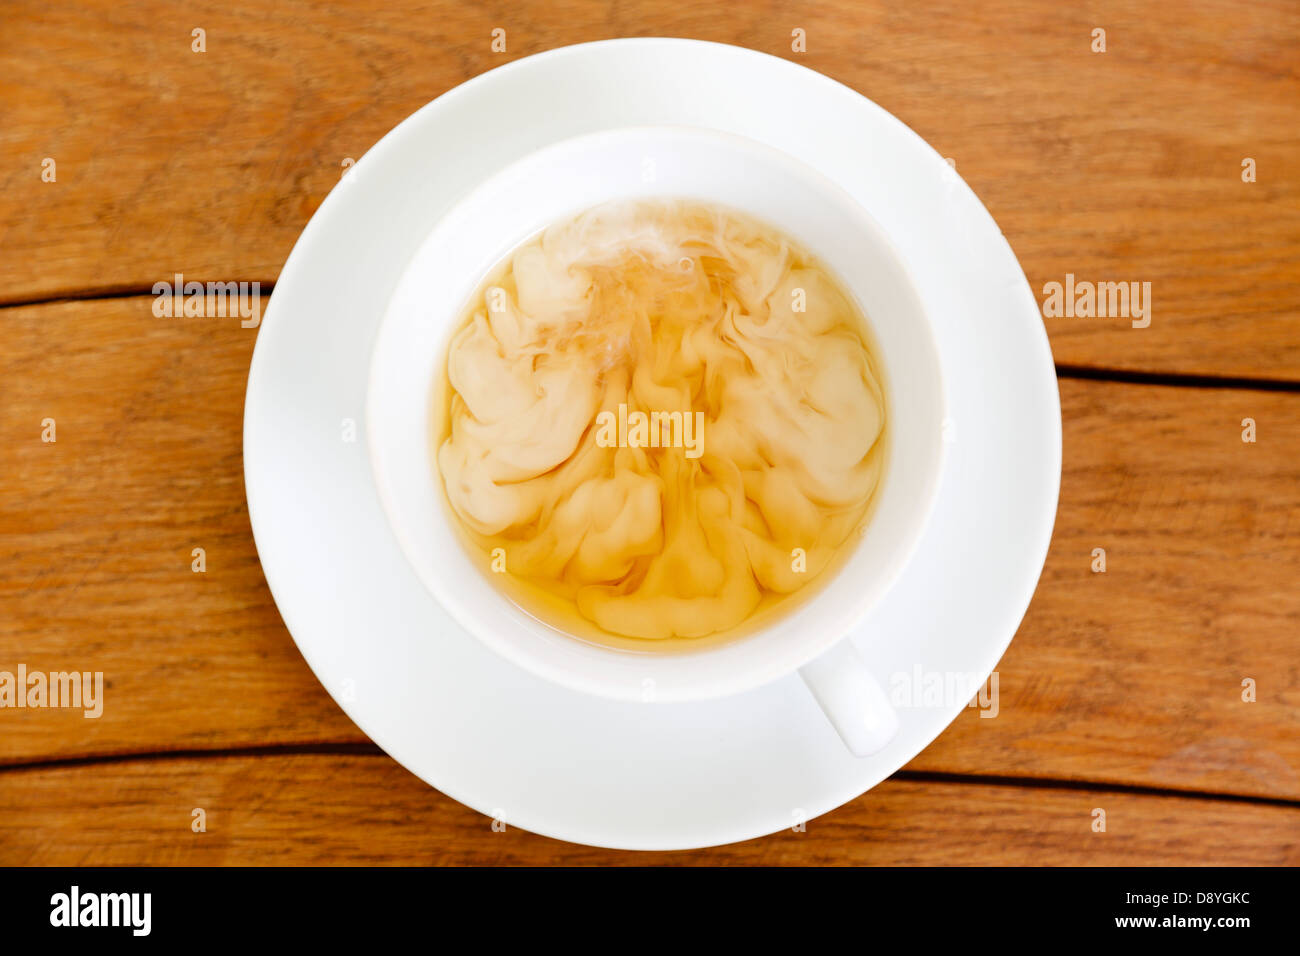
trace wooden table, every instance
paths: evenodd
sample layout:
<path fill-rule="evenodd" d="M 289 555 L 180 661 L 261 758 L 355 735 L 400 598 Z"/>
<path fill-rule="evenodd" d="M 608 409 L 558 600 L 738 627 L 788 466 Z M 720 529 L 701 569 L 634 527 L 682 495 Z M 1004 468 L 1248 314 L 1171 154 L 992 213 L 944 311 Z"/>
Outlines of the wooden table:
<path fill-rule="evenodd" d="M 1246 2 L 930 4 L 529 0 L 515 4 L 234 2 L 14 0 L 0 14 L 0 319 L 4 331 L 0 373 L 0 670 L 103 670 L 109 704 L 98 721 L 64 710 L 0 709 L 0 863 L 1012 863 L 1067 864 L 1300 863 L 1300 156 L 1299 8 L 1290 0 Z M 1003 228 L 1036 291 L 1065 278 L 1152 283 L 1152 324 L 1136 330 L 1126 318 L 1047 318 L 1061 380 L 1065 465 L 1055 537 L 1036 597 L 1000 668 L 1000 717 L 985 721 L 969 710 L 909 766 L 868 794 L 796 831 L 704 852 L 645 855 L 599 851 L 489 826 L 491 822 L 430 789 L 374 747 L 325 694 L 294 646 L 269 595 L 250 535 L 240 462 L 243 391 L 256 332 L 228 319 L 156 319 L 151 288 L 169 277 L 273 283 L 296 237 L 351 159 L 424 102 L 493 66 L 562 44 L 629 35 L 679 35 L 739 44 L 799 61 L 871 96 L 951 158 Z M 206 549 L 206 573 L 191 571 L 193 548 Z M 1107 832 L 1092 832 L 1093 808 L 1107 811 Z M 192 832 L 194 807 L 206 808 L 206 832 Z M 1092 572 L 1094 548 L 1106 549 L 1106 573 Z M 506 29 L 506 53 L 490 49 L 496 27 Z M 806 31 L 806 53 L 792 51 L 792 30 Z M 1242 441 L 1244 418 L 1256 422 L 1256 442 Z M 55 419 L 57 442 L 42 441 L 45 419 Z"/>

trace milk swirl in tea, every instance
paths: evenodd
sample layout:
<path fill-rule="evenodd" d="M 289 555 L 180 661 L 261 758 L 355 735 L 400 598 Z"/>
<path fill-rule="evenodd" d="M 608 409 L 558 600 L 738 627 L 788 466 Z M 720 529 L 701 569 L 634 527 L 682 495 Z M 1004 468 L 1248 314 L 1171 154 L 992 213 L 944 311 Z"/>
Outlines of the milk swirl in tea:
<path fill-rule="evenodd" d="M 858 541 L 882 472 L 887 422 L 883 383 L 864 316 L 834 277 L 788 236 L 733 210 L 689 201 L 646 201 L 603 205 L 550 228 L 512 253 L 479 290 L 451 339 L 436 394 L 437 466 L 454 519 L 474 560 L 525 612 L 574 636 L 623 647 L 658 648 L 703 638 L 726 639 L 785 612 L 829 576 Z"/>

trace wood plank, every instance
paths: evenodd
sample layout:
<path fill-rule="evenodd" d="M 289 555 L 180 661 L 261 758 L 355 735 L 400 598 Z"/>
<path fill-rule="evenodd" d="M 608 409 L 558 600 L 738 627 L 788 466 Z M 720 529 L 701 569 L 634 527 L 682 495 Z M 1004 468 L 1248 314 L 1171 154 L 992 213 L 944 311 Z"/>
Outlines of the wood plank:
<path fill-rule="evenodd" d="M 842 808 L 807 823 L 805 832 L 784 831 L 769 837 L 703 851 L 640 853 L 599 850 L 547 839 L 507 826 L 504 832 L 492 830 L 492 821 L 432 790 L 385 756 L 266 756 L 134 761 L 0 773 L 0 865 L 132 865 L 537 864 L 972 865 L 1295 865 L 1300 862 L 1300 808 L 1155 795 L 891 780 Z M 1106 833 L 1091 830 L 1096 808 L 1105 810 Z M 204 810 L 206 832 L 192 832 L 195 807 Z"/>
<path fill-rule="evenodd" d="M 148 297 L 63 303 L 0 311 L 9 345 L 0 361 L 5 391 L 0 437 L 0 670 L 103 670 L 108 701 L 102 718 L 89 720 L 72 710 L 4 710 L 0 752 L 7 759 L 59 754 L 224 745 L 232 740 L 277 742 L 359 739 L 359 732 L 315 682 L 280 620 L 257 559 L 244 496 L 242 462 L 243 391 L 255 333 L 234 319 L 157 320 Z M 42 420 L 55 419 L 57 442 L 42 442 Z M 205 550 L 206 572 L 191 570 L 196 546 Z"/>
<path fill-rule="evenodd" d="M 155 319 L 147 296 L 3 309 L 7 347 L 0 364 L 0 669 L 104 670 L 112 703 L 97 721 L 70 711 L 0 710 L 0 763 L 145 751 L 365 740 L 322 690 L 295 649 L 267 591 L 251 538 L 242 484 L 241 439 L 242 396 L 254 334 L 232 319 Z M 1067 380 L 1061 382 L 1065 431 L 1065 470 L 1055 537 L 1038 594 L 999 672 L 1000 715 L 990 721 L 969 710 L 912 766 L 931 771 L 1017 775 L 1300 798 L 1300 672 L 1295 663 L 1300 610 L 1300 394 L 1226 389 L 1188 389 Z M 1240 421 L 1249 415 L 1258 422 L 1258 442 L 1242 444 Z M 1094 547 L 1107 550 L 1107 573 L 1090 572 Z M 41 421 L 56 418 L 58 442 L 41 442 Z M 193 547 L 206 548 L 207 572 L 191 572 Z M 1241 680 L 1257 680 L 1258 701 L 1241 702 Z"/>
<path fill-rule="evenodd" d="M 1064 440 L 1060 504 L 1050 553 L 1033 602 L 1013 644 L 999 666 L 1000 711 L 993 720 L 968 711 L 911 766 L 918 769 L 1026 775 L 1294 797 L 1300 788 L 1300 525 L 1300 394 L 1150 386 L 1061 380 Z M 1259 430 L 1254 444 L 1242 442 L 1242 420 L 1250 417 Z M 1095 548 L 1105 549 L 1106 571 L 1093 572 Z M 1246 678 L 1256 682 L 1255 702 L 1242 700 Z"/>
<path fill-rule="evenodd" d="M 655 1 L 525 0 L 506 9 L 457 2 L 342 5 L 302 0 L 267 5 L 247 0 L 193 10 L 154 0 L 123 6 L 104 0 L 22 0 L 7 5 L 0 41 L 0 98 L 8 107 L 0 132 L 0 302 L 33 301 L 89 291 L 142 290 L 177 271 L 202 280 L 274 280 L 300 229 L 338 179 L 343 159 L 357 157 L 406 115 L 457 83 L 510 60 L 565 44 L 628 35 L 672 35 L 735 43 L 800 61 L 873 97 L 951 158 L 992 212 L 1018 253 L 1035 292 L 1070 273 L 1083 280 L 1151 282 L 1153 322 L 1134 330 L 1126 319 L 1049 319 L 1057 360 L 1067 364 L 1158 371 L 1300 379 L 1300 166 L 1300 97 L 1296 96 L 1300 7 L 1286 0 L 1256 2 L 1119 0 L 1075 12 L 1044 1 L 975 6 L 955 0 L 902 6 L 839 0 L 797 10 L 773 2 L 666 5 Z M 507 29 L 507 53 L 489 49 L 494 27 Z M 1107 51 L 1091 53 L 1092 30 L 1107 29 Z M 790 51 L 795 27 L 807 30 L 807 53 Z M 1257 161 L 1257 183 L 1240 179 L 1244 157 Z M 57 162 L 57 182 L 41 182 L 42 159 Z M 194 28 L 206 29 L 206 53 L 191 52 Z"/>

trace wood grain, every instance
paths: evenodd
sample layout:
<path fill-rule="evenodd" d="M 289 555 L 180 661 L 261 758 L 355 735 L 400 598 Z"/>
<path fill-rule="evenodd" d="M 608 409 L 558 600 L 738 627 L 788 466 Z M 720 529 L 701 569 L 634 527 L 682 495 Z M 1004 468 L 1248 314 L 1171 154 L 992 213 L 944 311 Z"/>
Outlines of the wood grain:
<path fill-rule="evenodd" d="M 315 681 L 285 630 L 265 585 L 252 541 L 241 481 L 242 394 L 254 334 L 232 319 L 156 319 L 147 296 L 3 309 L 9 349 L 0 363 L 7 389 L 0 430 L 0 669 L 103 670 L 109 683 L 105 715 L 93 721 L 71 711 L 0 711 L 0 763 L 164 750 L 365 741 Z M 1300 394 L 1232 389 L 1194 389 L 1066 380 L 1061 383 L 1065 434 L 1063 487 L 1054 540 L 1038 594 L 999 672 L 1000 714 L 990 721 L 969 710 L 912 765 L 926 771 L 999 774 L 1300 798 L 1300 591 Z M 1240 421 L 1255 418 L 1259 440 L 1243 444 Z M 41 442 L 41 421 L 57 420 L 57 443 Z M 207 572 L 191 571 L 193 547 L 206 549 Z M 1258 682 L 1257 702 L 1241 701 L 1243 678 Z M 1090 571 L 1096 547 L 1107 549 L 1107 572 Z"/>
<path fill-rule="evenodd" d="M 243 394 L 255 333 L 235 319 L 157 320 L 148 297 L 73 302 L 2 310 L 9 347 L 0 360 L 6 392 L 0 431 L 0 669 L 103 670 L 107 684 L 105 714 L 95 721 L 69 710 L 0 710 L 0 752 L 9 760 L 43 755 L 275 742 L 361 739 L 359 732 L 312 679 L 281 621 L 261 571 L 251 534 L 243 486 L 242 445 Z M 42 442 L 42 420 L 55 419 L 57 442 Z M 206 572 L 193 572 L 193 548 L 205 549 Z"/>
<path fill-rule="evenodd" d="M 919 768 L 1149 784 L 1181 789 L 1294 796 L 1300 792 L 1300 435 L 1300 394 L 1228 389 L 1199 389 L 1062 380 L 1063 474 L 1057 520 L 1043 576 L 1015 641 L 999 666 L 1001 710 L 997 719 L 981 719 L 971 710 L 912 764 Z M 1242 420 L 1250 417 L 1260 430 L 1254 444 L 1242 442 Z M 1242 701 L 1244 679 L 1258 686 L 1254 704 Z M 1106 572 L 1092 572 L 1096 548 L 1105 549 Z"/>
<path fill-rule="evenodd" d="M 484 70 L 555 46 L 620 36 L 683 36 L 739 44 L 798 61 L 871 96 L 948 156 L 985 202 L 1016 250 L 1036 293 L 1069 273 L 1086 280 L 1151 282 L 1153 324 L 1133 330 L 1127 319 L 1048 319 L 1057 361 L 1072 365 L 1300 380 L 1300 171 L 1299 7 L 1289 0 L 1096 3 L 1078 10 L 1044 2 L 883 4 L 840 1 L 792 8 L 772 0 L 740 4 L 529 0 L 515 4 L 263 2 L 199 3 L 22 0 L 7 5 L 0 40 L 0 247 L 0 304 L 91 293 L 143 291 L 177 271 L 201 280 L 273 280 L 303 225 L 338 179 L 340 168 L 422 104 Z M 507 52 L 489 49 L 494 27 L 507 29 Z M 791 51 L 791 30 L 807 31 L 807 53 Z M 1092 53 L 1092 30 L 1107 30 L 1107 51 Z M 206 29 L 206 53 L 191 52 L 193 29 Z M 1241 162 L 1256 160 L 1258 182 L 1243 183 Z M 57 182 L 41 181 L 43 159 L 57 162 Z"/>
<path fill-rule="evenodd" d="M 652 865 L 742 864 L 967 865 L 995 860 L 1010 865 L 1161 865 L 1188 861 L 1221 865 L 1300 864 L 1300 808 L 1155 795 L 1021 788 L 978 784 L 891 780 L 842 808 L 807 823 L 805 832 L 788 831 L 706 852 L 630 853 L 593 849 L 532 835 L 510 825 L 494 832 L 491 820 L 437 793 L 383 756 L 263 756 L 130 762 L 0 773 L 0 865 L 182 865 L 491 864 Z M 1105 810 L 1106 833 L 1093 832 L 1094 809 Z M 204 810 L 206 832 L 192 832 L 195 808 Z"/>
<path fill-rule="evenodd" d="M 104 670 L 108 685 L 102 719 L 66 710 L 0 710 L 0 864 L 445 863 L 1300 864 L 1300 170 L 1300 7 L 1289 0 L 1095 3 L 1076 10 L 1034 0 L 979 7 L 950 0 L 904 5 L 838 0 L 817 4 L 562 0 L 356 3 L 13 0 L 0 27 L 0 580 L 0 669 Z M 1065 368 L 1120 370 L 1162 385 L 1063 379 L 1064 471 L 1056 530 L 1039 591 L 999 671 L 998 717 L 966 711 L 904 773 L 807 828 L 701 853 L 618 854 L 559 843 L 490 822 L 430 789 L 376 750 L 329 698 L 299 656 L 268 593 L 251 537 L 242 481 L 242 399 L 255 333 L 232 319 L 155 319 L 147 292 L 161 278 L 274 281 L 296 237 L 352 159 L 425 102 L 487 69 L 557 46 L 615 36 L 679 35 L 744 45 L 802 63 L 864 92 L 949 156 L 1004 229 L 1036 293 L 1062 279 L 1151 282 L 1152 326 L 1134 330 L 1126 318 L 1046 318 L 1056 360 Z M 1191 375 L 1224 378 L 1237 387 L 1171 387 Z M 192 808 L 208 810 L 208 832 L 190 832 Z M 490 51 L 494 27 L 507 29 L 507 53 Z M 1090 831 L 1094 807 L 1108 811 L 1106 834 Z M 790 50 L 793 28 L 807 30 L 807 53 Z M 1243 158 L 1257 161 L 1258 182 L 1241 181 Z M 1094 28 L 1106 29 L 1107 52 L 1090 52 Z M 1241 442 L 1242 419 L 1256 420 L 1257 442 Z M 206 30 L 206 53 L 191 52 L 193 29 Z M 1106 549 L 1106 573 L 1091 571 L 1094 548 Z M 57 442 L 41 441 L 44 419 L 56 420 Z M 57 181 L 41 181 L 44 159 L 56 160 Z M 1254 680 L 1256 700 L 1242 701 L 1242 680 Z M 208 570 L 190 570 L 201 546 Z"/>

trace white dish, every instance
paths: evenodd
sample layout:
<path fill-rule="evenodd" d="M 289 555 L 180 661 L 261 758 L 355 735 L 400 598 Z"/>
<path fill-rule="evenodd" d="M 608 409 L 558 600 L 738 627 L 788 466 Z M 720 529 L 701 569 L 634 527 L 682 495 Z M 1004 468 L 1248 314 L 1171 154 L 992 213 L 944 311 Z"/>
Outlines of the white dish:
<path fill-rule="evenodd" d="M 387 528 L 370 475 L 364 436 L 348 441 L 363 420 L 369 355 L 378 321 L 406 265 L 438 219 L 485 177 L 549 143 L 586 133 L 632 125 L 692 125 L 723 130 L 781 149 L 834 181 L 880 222 L 906 262 L 935 327 L 949 395 L 948 450 L 938 504 L 912 562 L 852 639 L 882 686 L 918 667 L 927 672 L 985 675 L 996 665 L 1029 603 L 1050 539 L 1060 475 L 1059 405 L 1051 356 L 1034 298 L 997 225 L 942 158 L 897 120 L 849 89 L 786 61 L 737 48 L 691 41 L 647 39 L 585 44 L 521 60 L 460 86 L 408 119 L 365 155 L 314 216 L 287 262 L 263 322 L 250 373 L 245 420 L 245 468 L 251 518 L 267 579 L 288 627 L 315 673 L 364 732 L 422 779 L 471 807 L 524 829 L 591 845 L 662 850 L 732 842 L 787 828 L 851 799 L 893 772 L 935 738 L 967 702 L 901 710 L 900 732 L 884 750 L 867 760 L 851 757 L 794 675 L 728 698 L 656 705 L 601 700 L 552 685 L 495 656 L 463 631 L 420 585 Z"/>

